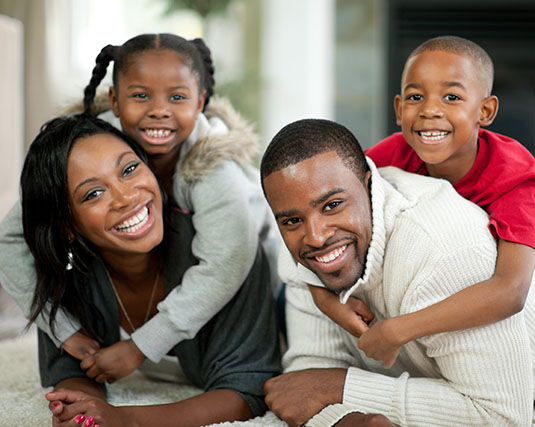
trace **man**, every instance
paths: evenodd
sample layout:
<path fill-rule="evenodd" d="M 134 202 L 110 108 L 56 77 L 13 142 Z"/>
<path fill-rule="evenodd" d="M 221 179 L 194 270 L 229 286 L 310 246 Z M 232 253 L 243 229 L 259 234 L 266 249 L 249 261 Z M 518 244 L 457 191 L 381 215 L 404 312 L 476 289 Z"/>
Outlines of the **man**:
<path fill-rule="evenodd" d="M 533 409 L 533 379 L 532 356 L 525 318 L 533 314 L 533 301 L 529 296 L 524 312 L 489 326 L 424 337 L 406 345 L 390 370 L 360 354 L 353 337 L 317 309 L 306 285 L 324 286 L 338 294 L 344 304 L 350 296 L 358 297 L 380 320 L 421 309 L 492 275 L 495 266 L 496 244 L 487 228 L 488 218 L 481 209 L 459 196 L 448 182 L 406 173 L 396 168 L 383 168 L 380 175 L 372 162 L 366 159 L 355 137 L 343 126 L 324 120 L 301 120 L 285 127 L 273 138 L 262 159 L 261 174 L 264 190 L 288 250 L 282 252 L 279 261 L 279 272 L 287 285 L 287 326 L 289 348 L 283 359 L 286 374 L 266 382 L 266 401 L 272 410 L 291 425 L 353 425 L 369 414 L 380 414 L 382 423 L 405 425 L 530 425 Z"/>

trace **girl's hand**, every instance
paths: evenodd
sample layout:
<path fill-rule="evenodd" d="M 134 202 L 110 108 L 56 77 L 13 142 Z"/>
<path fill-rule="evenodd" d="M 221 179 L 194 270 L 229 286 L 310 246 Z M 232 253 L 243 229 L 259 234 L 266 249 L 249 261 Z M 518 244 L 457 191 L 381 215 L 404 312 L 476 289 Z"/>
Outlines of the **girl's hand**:
<path fill-rule="evenodd" d="M 108 404 L 104 399 L 86 394 L 82 392 L 64 389 L 45 394 L 46 399 L 50 401 L 49 407 L 53 413 L 53 427 L 83 427 L 118 426 L 123 426 L 121 418 L 121 409 Z"/>
<path fill-rule="evenodd" d="M 81 368 L 85 371 L 87 376 L 100 383 L 108 382 L 110 384 L 117 380 L 126 376 L 135 370 L 146 358 L 144 354 L 140 351 L 132 340 L 127 340 L 118 342 L 111 346 L 100 350 L 94 354 L 84 358 L 80 364 Z"/>
<path fill-rule="evenodd" d="M 399 334 L 396 331 L 397 318 L 390 318 L 378 322 L 373 325 L 365 332 L 360 337 L 357 344 L 360 349 L 369 357 L 382 362 L 385 368 L 390 368 L 394 363 L 398 355 L 403 344 L 400 340 Z"/>
<path fill-rule="evenodd" d="M 77 359 L 82 360 L 88 356 L 95 354 L 100 348 L 100 346 L 98 342 L 90 338 L 81 331 L 78 331 L 75 333 L 64 342 L 62 346 L 65 351 Z"/>
<path fill-rule="evenodd" d="M 350 333 L 356 337 L 360 337 L 364 332 L 368 330 L 368 324 L 373 320 L 374 315 L 368 307 L 361 301 L 352 297 L 344 304 L 340 303 L 338 296 L 325 288 L 309 285 L 309 288 L 313 296 L 315 302 L 319 309 L 332 320 L 341 326 Z"/>

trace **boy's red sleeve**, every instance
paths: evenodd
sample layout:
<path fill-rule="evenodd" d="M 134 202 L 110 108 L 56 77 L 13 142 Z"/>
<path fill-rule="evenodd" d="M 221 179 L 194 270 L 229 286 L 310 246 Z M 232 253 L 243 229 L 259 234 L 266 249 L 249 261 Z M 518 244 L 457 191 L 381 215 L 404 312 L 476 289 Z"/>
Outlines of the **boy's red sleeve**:
<path fill-rule="evenodd" d="M 397 132 L 389 136 L 373 146 L 365 150 L 365 154 L 372 159 L 377 167 L 394 166 L 409 172 L 425 175 L 427 171 L 423 162 L 405 140 L 401 132 Z"/>

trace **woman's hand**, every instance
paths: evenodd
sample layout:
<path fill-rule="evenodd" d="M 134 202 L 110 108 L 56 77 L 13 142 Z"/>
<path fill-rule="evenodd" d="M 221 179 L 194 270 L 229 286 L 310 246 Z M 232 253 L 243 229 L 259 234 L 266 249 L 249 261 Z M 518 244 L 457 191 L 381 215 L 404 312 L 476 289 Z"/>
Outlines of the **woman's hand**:
<path fill-rule="evenodd" d="M 357 344 L 360 349 L 369 357 L 382 362 L 385 368 L 390 368 L 394 363 L 401 349 L 403 342 L 400 336 L 397 332 L 396 326 L 398 326 L 398 318 L 395 317 L 377 322 L 361 335 Z"/>
<path fill-rule="evenodd" d="M 83 392 L 71 390 L 62 389 L 57 391 L 51 392 L 45 395 L 46 399 L 50 402 L 49 407 L 53 415 L 53 427 L 88 427 L 123 426 L 124 419 L 121 408 L 110 405 L 102 398 L 90 395 Z"/>
<path fill-rule="evenodd" d="M 80 365 L 88 377 L 100 383 L 106 382 L 111 383 L 126 376 L 132 372 L 146 359 L 145 355 L 141 352 L 132 340 L 128 340 L 118 342 L 111 346 L 100 350 L 94 354 L 84 358 Z"/>

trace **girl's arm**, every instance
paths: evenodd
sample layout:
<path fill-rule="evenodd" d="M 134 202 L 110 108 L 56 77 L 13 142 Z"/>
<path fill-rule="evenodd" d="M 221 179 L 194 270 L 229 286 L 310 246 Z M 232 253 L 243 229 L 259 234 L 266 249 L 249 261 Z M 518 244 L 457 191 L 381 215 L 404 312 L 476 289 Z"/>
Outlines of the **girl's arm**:
<path fill-rule="evenodd" d="M 494 275 L 489 279 L 468 287 L 444 300 L 419 311 L 377 322 L 359 338 L 358 346 L 370 357 L 383 361 L 386 367 L 390 367 L 394 362 L 401 347 L 412 340 L 433 334 L 471 328 L 497 322 L 513 315 L 522 310 L 530 287 L 535 265 L 535 250 L 527 246 L 499 239 L 497 263 Z"/>
<path fill-rule="evenodd" d="M 245 401 L 239 394 L 227 389 L 212 390 L 177 403 L 145 406 L 125 406 L 115 407 L 106 403 L 104 396 L 97 396 L 91 393 L 82 393 L 80 388 L 76 389 L 71 388 L 46 394 L 46 398 L 51 402 L 52 409 L 57 401 L 62 402 L 61 411 L 55 408 L 53 411 L 59 421 L 56 425 L 63 426 L 71 425 L 72 420 L 82 414 L 85 418 L 92 417 L 95 424 L 114 426 L 122 425 L 143 427 L 156 425 L 161 427 L 194 426 L 199 426 L 228 421 L 238 421 L 250 419 L 252 415 L 250 408 Z"/>

